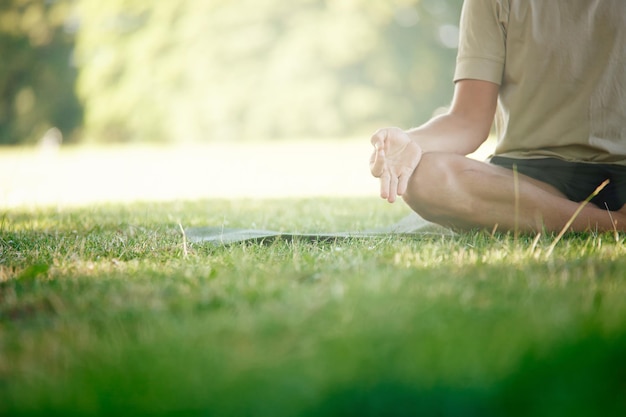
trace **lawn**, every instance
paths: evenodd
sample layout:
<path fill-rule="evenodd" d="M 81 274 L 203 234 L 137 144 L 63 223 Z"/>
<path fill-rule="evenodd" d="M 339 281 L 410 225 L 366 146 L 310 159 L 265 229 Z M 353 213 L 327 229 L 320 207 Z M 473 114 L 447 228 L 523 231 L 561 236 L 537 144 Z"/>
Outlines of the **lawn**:
<path fill-rule="evenodd" d="M 221 225 L 296 231 L 336 231 L 388 225 L 404 215 L 406 209 L 367 198 L 213 200 L 97 205 L 72 208 L 13 209 L 2 214 L 0 244 L 0 415 L 184 415 L 215 416 L 373 415 L 404 416 L 623 415 L 626 410 L 626 302 L 626 252 L 621 235 L 568 235 L 548 254 L 553 237 L 515 237 L 478 232 L 455 236 L 386 237 L 318 243 L 301 241 L 235 244 L 227 247 L 185 243 L 179 226 Z"/>

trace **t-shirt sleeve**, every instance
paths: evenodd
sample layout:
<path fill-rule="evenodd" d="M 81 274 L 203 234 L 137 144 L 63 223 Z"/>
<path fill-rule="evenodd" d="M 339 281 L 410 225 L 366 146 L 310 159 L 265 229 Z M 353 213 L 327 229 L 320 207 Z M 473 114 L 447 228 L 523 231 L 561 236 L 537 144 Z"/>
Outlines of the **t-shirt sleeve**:
<path fill-rule="evenodd" d="M 476 79 L 501 84 L 503 75 L 506 47 L 506 28 L 508 17 L 508 0 L 465 0 L 461 14 L 459 47 L 454 78 L 455 82 L 464 79 Z"/>

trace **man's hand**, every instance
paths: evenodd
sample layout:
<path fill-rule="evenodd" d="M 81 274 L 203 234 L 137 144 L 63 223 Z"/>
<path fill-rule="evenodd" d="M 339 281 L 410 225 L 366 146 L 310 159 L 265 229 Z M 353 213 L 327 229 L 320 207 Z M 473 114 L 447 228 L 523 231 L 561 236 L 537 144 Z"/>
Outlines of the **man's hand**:
<path fill-rule="evenodd" d="M 375 149 L 370 159 L 370 169 L 373 176 L 380 179 L 380 193 L 381 197 L 393 203 L 398 195 L 402 195 L 406 192 L 409 180 L 420 161 L 422 155 L 422 151 L 418 144 L 409 137 L 407 133 L 398 128 L 385 128 L 378 131 L 371 137 L 371 142 Z"/>

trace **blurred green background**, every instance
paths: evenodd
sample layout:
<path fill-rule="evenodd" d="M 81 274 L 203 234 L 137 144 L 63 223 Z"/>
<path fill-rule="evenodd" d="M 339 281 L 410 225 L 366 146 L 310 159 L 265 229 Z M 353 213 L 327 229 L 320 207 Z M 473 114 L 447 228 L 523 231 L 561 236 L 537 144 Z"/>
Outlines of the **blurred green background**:
<path fill-rule="evenodd" d="M 366 135 L 379 126 L 394 125 L 406 127 L 417 125 L 450 100 L 461 0 L 101 0 L 1 0 L 0 5 L 0 144 L 26 144 L 38 142 L 52 127 L 61 130 L 65 142 L 147 142 L 166 143 L 310 138 Z"/>

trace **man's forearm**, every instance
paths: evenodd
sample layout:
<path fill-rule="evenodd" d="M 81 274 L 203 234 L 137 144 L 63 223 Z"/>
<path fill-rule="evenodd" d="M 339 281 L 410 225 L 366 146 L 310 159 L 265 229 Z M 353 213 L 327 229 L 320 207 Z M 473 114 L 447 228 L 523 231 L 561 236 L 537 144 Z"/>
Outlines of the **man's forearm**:
<path fill-rule="evenodd" d="M 434 118 L 420 126 L 407 131 L 408 135 L 419 145 L 424 153 L 435 152 L 441 152 L 454 153 L 464 155 L 474 152 L 487 138 L 490 131 L 480 127 L 468 120 L 455 114 L 448 113 Z"/>
<path fill-rule="evenodd" d="M 448 113 L 434 118 L 423 125 L 407 132 L 411 138 L 417 142 L 424 152 L 445 152 L 466 155 L 475 151 L 488 137 L 496 110 L 499 85 L 485 81 L 467 79 L 459 81 L 455 84 L 455 93 Z"/>

